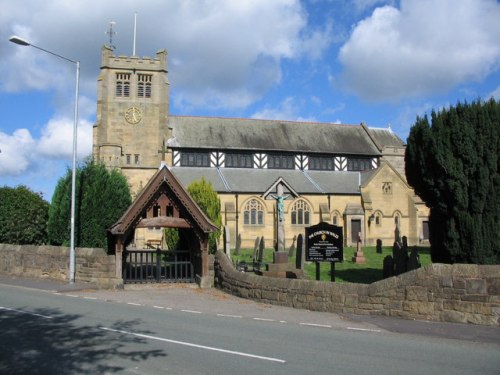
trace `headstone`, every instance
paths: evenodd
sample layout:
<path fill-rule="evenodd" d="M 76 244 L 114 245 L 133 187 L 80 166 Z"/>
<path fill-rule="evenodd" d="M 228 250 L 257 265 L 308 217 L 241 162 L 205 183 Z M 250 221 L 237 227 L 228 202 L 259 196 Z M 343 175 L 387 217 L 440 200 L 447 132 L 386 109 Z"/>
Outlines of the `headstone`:
<path fill-rule="evenodd" d="M 398 223 L 395 228 L 394 235 L 395 233 L 395 240 L 393 240 L 401 246 L 402 244 L 401 234 L 400 232 L 399 223 Z"/>
<path fill-rule="evenodd" d="M 291 258 L 294 256 L 295 252 L 295 246 L 296 236 L 294 236 L 293 239 L 292 243 L 289 249 L 288 257 Z"/>
<path fill-rule="evenodd" d="M 241 233 L 239 233 L 236 239 L 235 251 L 235 255 L 239 255 L 240 254 L 241 244 Z"/>
<path fill-rule="evenodd" d="M 407 269 L 408 271 L 417 269 L 421 267 L 421 262 L 420 264 L 418 249 L 415 247 L 413 247 L 410 254 L 408 261 Z"/>
<path fill-rule="evenodd" d="M 361 238 L 361 234 L 358 234 L 357 249 L 352 260 L 355 263 L 363 264 L 366 263 L 366 260 L 363 253 L 361 243 L 362 243 Z"/>
<path fill-rule="evenodd" d="M 398 242 L 395 242 L 393 246 L 393 252 L 394 270 L 394 274 L 397 275 L 401 274 L 407 271 L 407 267 L 408 257 L 406 250 L 403 248 L 401 246 Z"/>
<path fill-rule="evenodd" d="M 304 266 L 305 255 L 304 248 L 304 242 L 302 234 L 299 234 L 297 238 L 297 242 L 296 261 L 296 269 L 300 269 L 303 270 Z"/>
<path fill-rule="evenodd" d="M 225 226 L 224 229 L 224 251 L 230 260 L 231 259 L 230 246 L 230 231 L 229 227 Z"/>
<path fill-rule="evenodd" d="M 258 262 L 260 266 L 261 265 L 263 261 L 263 258 L 265 246 L 265 242 L 264 237 L 262 237 L 259 244 L 258 258 Z"/>
<path fill-rule="evenodd" d="M 384 258 L 383 263 L 383 277 L 384 279 L 387 278 L 394 276 L 394 264 L 393 257 L 389 255 L 388 255 Z"/>
<path fill-rule="evenodd" d="M 260 237 L 257 237 L 255 240 L 254 247 L 253 257 L 253 261 L 255 264 L 258 260 L 258 256 L 260 241 Z"/>
<path fill-rule="evenodd" d="M 382 241 L 381 239 L 377 239 L 376 244 L 376 251 L 378 254 L 382 254 Z"/>

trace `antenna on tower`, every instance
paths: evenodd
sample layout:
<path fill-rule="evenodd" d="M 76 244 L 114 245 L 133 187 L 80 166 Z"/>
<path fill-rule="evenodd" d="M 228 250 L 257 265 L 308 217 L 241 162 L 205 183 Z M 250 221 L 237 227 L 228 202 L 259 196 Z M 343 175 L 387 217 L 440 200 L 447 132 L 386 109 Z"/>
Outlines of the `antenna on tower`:
<path fill-rule="evenodd" d="M 137 20 L 137 12 L 135 12 L 134 15 L 134 24 L 133 41 L 133 51 L 132 56 L 136 56 L 136 38 Z"/>
<path fill-rule="evenodd" d="M 114 35 L 118 34 L 113 30 L 113 26 L 117 24 L 116 23 L 115 21 L 110 21 L 109 24 L 109 30 L 105 32 L 108 36 L 109 34 L 109 45 L 112 50 L 115 50 L 116 48 L 113 44 L 112 38 L 113 40 L 113 35 Z"/>

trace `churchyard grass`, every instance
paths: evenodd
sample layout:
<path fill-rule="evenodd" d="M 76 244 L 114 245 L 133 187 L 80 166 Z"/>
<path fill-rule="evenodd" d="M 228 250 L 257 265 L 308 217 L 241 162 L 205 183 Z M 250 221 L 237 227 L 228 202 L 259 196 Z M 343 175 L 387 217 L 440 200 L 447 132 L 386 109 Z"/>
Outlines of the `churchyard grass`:
<path fill-rule="evenodd" d="M 382 254 L 378 254 L 375 247 L 362 247 L 366 262 L 362 264 L 353 262 L 352 259 L 356 250 L 356 247 L 344 247 L 344 262 L 335 264 L 335 282 L 348 282 L 368 284 L 377 281 L 382 280 L 383 259 L 388 255 L 392 255 L 392 247 L 382 247 Z M 254 251 L 253 249 L 240 249 L 240 255 L 234 255 L 234 250 L 231 251 L 231 260 L 236 264 L 241 261 L 247 262 L 251 268 Z M 428 247 L 418 247 L 419 251 L 421 266 L 431 264 L 430 251 Z M 304 269 L 308 279 L 312 280 L 316 280 L 316 264 L 313 262 L 306 262 Z M 321 263 L 320 270 L 321 281 L 331 281 L 330 273 L 331 267 L 330 263 Z M 263 256 L 263 263 L 272 263 L 274 249 L 270 248 L 265 248 Z M 295 266 L 295 257 L 290 257 L 289 262 Z"/>

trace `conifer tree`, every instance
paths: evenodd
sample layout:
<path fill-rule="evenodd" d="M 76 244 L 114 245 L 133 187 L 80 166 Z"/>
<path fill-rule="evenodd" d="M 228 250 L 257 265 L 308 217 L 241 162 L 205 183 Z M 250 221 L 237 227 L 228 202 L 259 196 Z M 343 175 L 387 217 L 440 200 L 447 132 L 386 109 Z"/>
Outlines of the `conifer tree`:
<path fill-rule="evenodd" d="M 88 161 L 78 169 L 76 181 L 75 214 L 75 245 L 79 247 L 107 247 L 107 235 L 106 231 L 123 213 L 131 203 L 131 198 L 129 188 L 125 178 L 119 171 L 115 170 L 108 171 L 104 165 Z M 69 246 L 70 236 L 70 209 L 71 199 L 70 195 L 71 187 L 71 171 L 68 171 L 64 177 L 60 179 L 53 197 L 49 218 L 49 238 L 52 244 Z"/>
<path fill-rule="evenodd" d="M 500 158 L 500 103 L 492 99 L 487 102 L 460 103 L 455 107 L 432 113 L 430 124 L 428 117 L 418 118 L 409 135 L 405 158 L 405 168 L 408 182 L 430 208 L 429 228 L 430 232 L 432 262 L 459 263 L 500 264 L 500 176 L 499 172 Z"/>
<path fill-rule="evenodd" d="M 212 254 L 217 250 L 217 246 L 221 233 L 222 217 L 220 211 L 220 200 L 213 188 L 211 183 L 202 178 L 201 181 L 195 181 L 188 186 L 188 192 L 201 209 L 207 216 L 219 229 L 218 231 L 209 235 L 209 250 Z"/>

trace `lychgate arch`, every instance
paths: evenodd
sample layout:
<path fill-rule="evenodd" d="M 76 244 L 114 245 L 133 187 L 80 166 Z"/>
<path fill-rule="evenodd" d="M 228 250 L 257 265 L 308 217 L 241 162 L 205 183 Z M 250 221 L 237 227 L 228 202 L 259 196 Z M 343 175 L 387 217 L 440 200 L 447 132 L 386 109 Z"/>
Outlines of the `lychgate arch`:
<path fill-rule="evenodd" d="M 208 235 L 218 229 L 201 210 L 175 176 L 167 167 L 163 166 L 153 177 L 118 221 L 108 230 L 110 238 L 116 257 L 116 278 L 128 278 L 124 270 L 123 264 L 130 252 L 135 251 L 144 258 L 151 254 L 151 258 L 158 262 L 166 256 L 161 252 L 163 242 L 153 235 L 146 235 L 140 240 L 136 238 L 136 233 L 142 229 L 153 231 L 166 228 L 179 228 L 180 237 L 192 267 L 197 282 L 202 286 L 208 286 L 212 283 L 209 278 L 208 247 Z M 155 275 L 158 282 L 162 279 L 158 274 L 159 270 Z M 178 264 L 183 264 L 188 260 L 180 260 Z M 153 267 L 148 264 L 149 268 Z"/>

